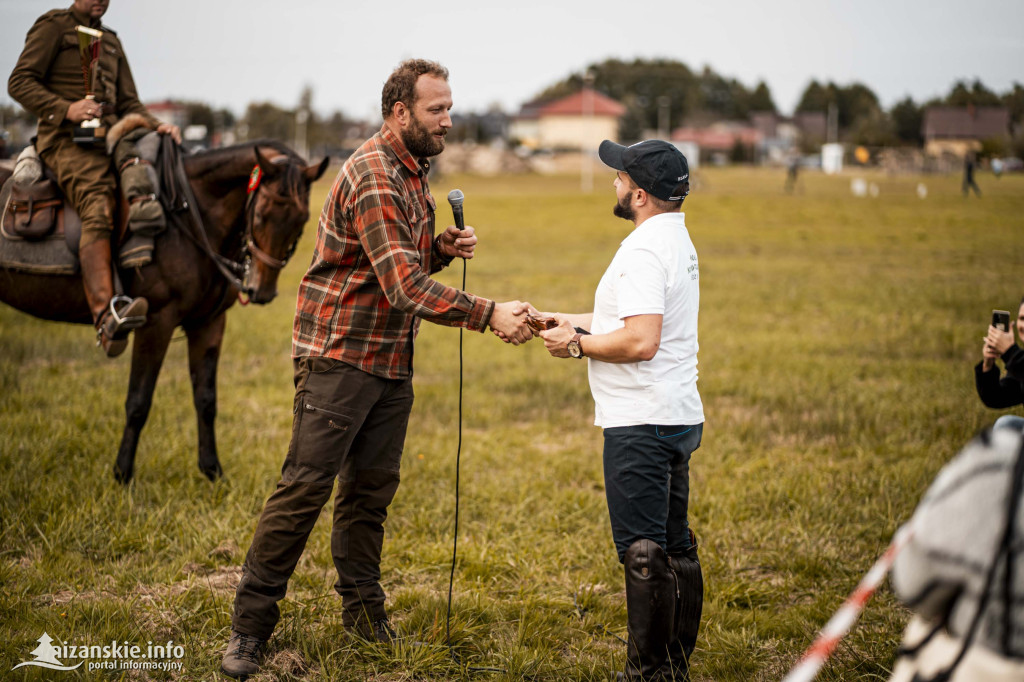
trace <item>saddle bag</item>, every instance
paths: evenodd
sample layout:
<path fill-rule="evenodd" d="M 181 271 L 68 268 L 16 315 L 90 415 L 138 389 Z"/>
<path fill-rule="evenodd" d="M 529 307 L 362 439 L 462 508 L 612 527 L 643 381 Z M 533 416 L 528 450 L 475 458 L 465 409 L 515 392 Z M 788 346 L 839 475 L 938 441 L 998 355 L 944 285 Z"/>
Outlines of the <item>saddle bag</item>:
<path fill-rule="evenodd" d="M 31 185 L 22 185 L 14 182 L 10 183 L 10 196 L 3 209 L 2 225 L 4 232 L 8 235 L 32 241 L 44 239 L 55 231 L 59 221 L 63 219 L 63 196 L 55 182 L 45 175 Z"/>

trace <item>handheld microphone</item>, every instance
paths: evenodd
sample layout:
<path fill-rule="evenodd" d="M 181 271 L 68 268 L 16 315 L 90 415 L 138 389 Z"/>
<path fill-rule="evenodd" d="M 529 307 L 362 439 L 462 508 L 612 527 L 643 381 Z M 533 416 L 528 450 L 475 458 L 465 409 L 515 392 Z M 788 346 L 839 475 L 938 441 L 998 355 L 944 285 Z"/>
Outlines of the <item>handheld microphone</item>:
<path fill-rule="evenodd" d="M 461 231 L 465 230 L 464 216 L 463 211 L 464 193 L 459 189 L 454 189 L 449 192 L 447 198 L 452 208 L 456 227 Z"/>

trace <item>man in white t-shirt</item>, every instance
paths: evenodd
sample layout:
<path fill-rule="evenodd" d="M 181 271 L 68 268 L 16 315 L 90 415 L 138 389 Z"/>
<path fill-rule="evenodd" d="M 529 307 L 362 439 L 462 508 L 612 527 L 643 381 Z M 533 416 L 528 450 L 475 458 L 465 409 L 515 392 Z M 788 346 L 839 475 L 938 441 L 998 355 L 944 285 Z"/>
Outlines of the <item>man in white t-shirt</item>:
<path fill-rule="evenodd" d="M 596 290 L 593 314 L 554 314 L 558 327 L 538 332 L 552 356 L 562 358 L 588 358 L 590 384 L 596 407 L 596 424 L 604 429 L 604 473 L 613 537 L 625 573 L 629 639 L 625 672 L 619 674 L 619 680 L 688 680 L 688 659 L 695 645 L 703 598 L 703 585 L 695 537 L 688 525 L 689 459 L 701 442 L 704 414 L 697 386 L 697 326 L 699 302 L 699 264 L 680 209 L 689 188 L 688 162 L 675 146 L 663 141 L 648 140 L 626 147 L 605 140 L 598 150 L 603 163 L 617 170 L 615 215 L 633 222 L 636 228 L 624 239 Z"/>

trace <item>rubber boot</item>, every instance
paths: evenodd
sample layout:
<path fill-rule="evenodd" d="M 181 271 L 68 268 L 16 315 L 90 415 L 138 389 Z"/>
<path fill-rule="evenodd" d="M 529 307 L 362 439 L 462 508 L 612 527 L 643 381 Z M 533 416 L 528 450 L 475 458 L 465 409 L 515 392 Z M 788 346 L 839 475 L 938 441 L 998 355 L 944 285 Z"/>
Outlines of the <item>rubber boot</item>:
<path fill-rule="evenodd" d="M 97 331 L 97 342 L 109 358 L 121 355 L 127 346 L 127 335 L 131 330 L 144 324 L 149 304 L 144 298 L 131 299 L 125 296 L 113 296 L 110 241 L 106 239 L 99 239 L 80 248 L 79 254 L 85 294 Z"/>
<path fill-rule="evenodd" d="M 703 583 L 701 567 L 698 558 L 696 540 L 691 531 L 692 546 L 681 556 L 669 556 L 668 562 L 676 583 L 677 598 L 672 637 L 668 647 L 668 656 L 665 677 L 676 682 L 684 682 L 689 680 L 689 659 L 696 645 L 703 602 Z"/>
<path fill-rule="evenodd" d="M 642 539 L 633 543 L 627 551 L 624 559 L 628 631 L 627 658 L 625 671 L 618 676 L 620 680 L 652 682 L 666 680 L 664 673 L 668 664 L 668 654 L 676 613 L 676 578 L 670 568 L 667 555 L 657 543 L 647 539 Z"/>

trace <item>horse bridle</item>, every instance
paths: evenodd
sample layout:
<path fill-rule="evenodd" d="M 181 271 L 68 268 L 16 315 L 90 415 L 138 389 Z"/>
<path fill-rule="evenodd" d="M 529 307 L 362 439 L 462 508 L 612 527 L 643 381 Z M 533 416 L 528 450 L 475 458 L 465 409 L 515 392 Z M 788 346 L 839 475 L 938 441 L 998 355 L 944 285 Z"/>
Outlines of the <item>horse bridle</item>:
<path fill-rule="evenodd" d="M 302 231 L 301 229 L 282 260 L 270 255 L 257 244 L 254 237 L 257 219 L 256 210 L 256 197 L 261 194 L 272 203 L 279 204 L 296 203 L 293 198 L 274 192 L 261 183 L 256 189 L 248 194 L 246 209 L 246 227 L 243 240 L 244 241 L 243 262 L 251 256 L 255 258 L 274 270 L 282 270 L 295 251 Z"/>
<path fill-rule="evenodd" d="M 261 196 L 275 204 L 296 203 L 294 198 L 273 191 L 262 182 L 262 171 L 258 165 L 253 169 L 247 194 L 245 211 L 246 225 L 243 237 L 243 249 L 241 261 L 233 263 L 234 267 L 241 272 L 241 283 L 238 300 L 244 305 L 249 302 L 242 298 L 251 270 L 251 263 L 254 258 L 273 270 L 278 271 L 282 270 L 295 252 L 302 233 L 301 227 L 283 259 L 276 258 L 268 253 L 256 243 L 254 233 L 257 226 L 256 198 Z M 288 159 L 283 156 L 275 159 L 271 163 L 279 164 L 286 163 Z"/>

